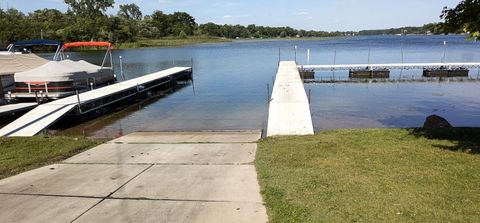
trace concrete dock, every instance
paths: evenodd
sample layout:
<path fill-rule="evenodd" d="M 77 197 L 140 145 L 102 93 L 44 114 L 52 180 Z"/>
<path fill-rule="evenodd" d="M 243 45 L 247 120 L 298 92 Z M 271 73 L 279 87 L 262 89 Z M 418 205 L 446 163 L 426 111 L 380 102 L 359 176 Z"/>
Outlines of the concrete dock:
<path fill-rule="evenodd" d="M 297 65 L 294 61 L 283 61 L 280 62 L 273 89 L 271 99 L 269 105 L 269 111 L 267 132 L 267 136 L 298 135 L 310 135 L 314 133 L 309 103 L 300 74 L 298 70 Z"/>
<path fill-rule="evenodd" d="M 17 175 L 0 181 L 0 222 L 223 222 L 241 222 L 264 223 L 268 220 L 261 196 L 256 173 L 253 163 L 257 147 L 256 142 L 261 136 L 261 131 L 243 131 L 241 132 L 176 132 L 164 133 L 160 132 L 136 133 L 119 138 L 73 157 L 61 163 L 48 166 Z"/>
<path fill-rule="evenodd" d="M 82 113 L 87 113 L 138 94 L 156 87 L 171 83 L 177 79 L 182 78 L 188 73 L 191 75 L 191 67 L 175 67 L 169 69 L 140 77 L 86 92 L 50 102 L 45 104 L 40 105 L 0 130 L 0 136 L 17 136 L 24 137 L 33 136 L 50 126 L 62 117 L 70 112 L 75 111 Z"/>

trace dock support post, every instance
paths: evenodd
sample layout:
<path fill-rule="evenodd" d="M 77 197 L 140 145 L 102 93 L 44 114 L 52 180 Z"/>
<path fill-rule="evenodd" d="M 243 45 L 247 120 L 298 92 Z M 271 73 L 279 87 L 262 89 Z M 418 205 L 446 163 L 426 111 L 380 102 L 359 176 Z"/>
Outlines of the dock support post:
<path fill-rule="evenodd" d="M 278 48 L 278 66 L 280 64 L 281 58 L 281 48 Z"/>
<path fill-rule="evenodd" d="M 369 46 L 368 57 L 368 62 L 369 66 L 370 64 L 371 60 L 370 62 L 371 56 L 371 42 L 369 42 Z"/>
<path fill-rule="evenodd" d="M 334 62 L 333 60 L 335 66 L 336 64 L 337 50 L 336 46 L 335 44 L 334 51 Z M 333 79 L 335 79 L 335 72 L 336 72 L 334 68 L 333 70 Z"/>
<path fill-rule="evenodd" d="M 78 110 L 80 114 L 82 114 L 81 105 L 81 103 L 79 93 L 77 89 L 76 92 L 77 98 Z"/>
<path fill-rule="evenodd" d="M 307 63 L 309 66 L 310 62 L 310 49 L 307 49 Z"/>
<path fill-rule="evenodd" d="M 120 71 L 123 81 L 126 81 L 126 79 L 124 75 L 123 69 L 123 65 L 122 56 L 119 56 L 120 66 Z"/>
<path fill-rule="evenodd" d="M 447 47 L 447 42 L 448 41 L 444 40 L 444 52 L 443 56 L 442 63 L 446 63 L 446 59 Z"/>
<path fill-rule="evenodd" d="M 403 44 L 403 40 L 401 43 L 401 63 L 404 64 L 404 53 Z M 403 67 L 402 68 L 403 70 Z"/>
<path fill-rule="evenodd" d="M 294 47 L 295 51 L 295 62 L 297 62 L 297 51 L 298 47 L 296 46 Z"/>
<path fill-rule="evenodd" d="M 269 103 L 270 99 L 270 87 L 268 83 L 267 85 L 267 105 Z"/>
<path fill-rule="evenodd" d="M 190 65 L 191 70 L 191 74 L 193 77 L 193 69 L 194 65 L 193 62 L 193 58 L 191 58 L 190 63 L 191 67 Z"/>
<path fill-rule="evenodd" d="M 40 104 L 40 101 L 39 100 L 37 91 L 35 91 L 35 96 L 37 104 Z"/>

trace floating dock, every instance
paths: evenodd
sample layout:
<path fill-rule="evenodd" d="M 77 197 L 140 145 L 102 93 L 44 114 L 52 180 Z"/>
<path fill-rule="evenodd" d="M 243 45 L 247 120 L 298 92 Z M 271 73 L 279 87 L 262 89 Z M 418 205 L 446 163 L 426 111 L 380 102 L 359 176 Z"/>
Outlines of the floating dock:
<path fill-rule="evenodd" d="M 425 83 L 429 82 L 446 83 L 471 82 L 480 82 L 480 77 L 473 78 L 471 77 L 425 77 L 421 76 L 417 77 L 405 78 L 406 77 L 398 78 L 351 78 L 345 77 L 347 78 L 338 77 L 332 78 L 334 77 L 321 77 L 317 79 L 305 80 L 304 79 L 304 83 L 309 84 L 323 84 L 344 83 L 365 83 L 369 84 L 382 83 L 390 83 L 394 84 L 399 83 Z"/>
<path fill-rule="evenodd" d="M 465 69 L 480 69 L 480 63 L 461 62 L 463 63 L 402 63 L 380 64 L 350 64 L 328 65 L 299 65 L 298 68 L 301 69 L 311 69 L 319 71 L 349 70 L 383 70 L 400 69 L 404 70 L 415 69 L 446 69 L 450 70 Z"/>
<path fill-rule="evenodd" d="M 182 80 L 186 78 L 191 78 L 192 70 L 190 67 L 177 67 L 158 72 L 122 82 L 86 92 L 50 102 L 39 106 L 11 123 L 0 130 L 0 136 L 19 136 L 23 137 L 34 136 L 50 126 L 67 114 L 74 112 L 81 115 L 94 111 L 98 109 L 123 100 L 161 86 L 172 85 L 178 80 Z"/>
<path fill-rule="evenodd" d="M 294 61 L 284 61 L 280 62 L 269 105 L 269 113 L 267 131 L 267 136 L 298 135 L 309 135 L 314 134 L 313 126 L 309 103 L 297 65 Z"/>
<path fill-rule="evenodd" d="M 0 117 L 8 116 L 12 115 L 16 113 L 23 112 L 30 110 L 34 108 L 39 104 L 36 103 L 20 103 L 16 104 L 9 104 L 0 106 Z"/>

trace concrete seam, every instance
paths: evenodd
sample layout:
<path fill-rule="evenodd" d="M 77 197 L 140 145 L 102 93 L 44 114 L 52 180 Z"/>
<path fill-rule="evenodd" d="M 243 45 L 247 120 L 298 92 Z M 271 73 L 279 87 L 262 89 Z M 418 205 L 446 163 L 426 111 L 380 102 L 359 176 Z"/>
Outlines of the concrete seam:
<path fill-rule="evenodd" d="M 97 206 L 112 195 L 116 192 L 122 188 L 127 184 L 148 170 L 155 165 L 150 165 L 139 173 L 127 181 L 115 190 L 109 194 L 105 197 L 104 197 L 98 202 L 91 207 L 89 208 L 71 221 L 71 223 L 75 222 L 77 220 L 85 214 Z"/>
<path fill-rule="evenodd" d="M 121 200 L 144 201 L 161 201 L 184 202 L 193 202 L 216 203 L 252 203 L 263 204 L 263 202 L 247 201 L 241 201 L 219 200 L 204 200 L 182 199 L 166 199 L 158 198 L 136 197 L 112 197 L 111 195 L 108 197 L 87 196 L 73 195 L 65 195 L 43 194 L 37 194 L 15 193 L 4 193 L 0 192 L 0 195 L 26 196 L 42 197 L 46 197 L 69 198 L 76 198 L 91 199 L 114 200 Z"/>

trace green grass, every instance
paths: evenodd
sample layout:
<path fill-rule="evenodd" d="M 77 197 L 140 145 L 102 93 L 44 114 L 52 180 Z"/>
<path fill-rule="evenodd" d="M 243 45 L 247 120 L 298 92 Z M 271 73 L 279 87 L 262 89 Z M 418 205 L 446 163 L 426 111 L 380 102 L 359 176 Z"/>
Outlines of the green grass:
<path fill-rule="evenodd" d="M 480 129 L 453 129 L 432 131 L 405 129 L 374 129 L 372 130 L 343 130 L 322 132 L 313 136 L 268 138 L 259 143 L 256 162 L 260 182 L 269 217 L 271 222 L 480 222 Z"/>
<path fill-rule="evenodd" d="M 23 138 L 10 138 L 0 137 L 0 179 L 4 178 L 26 171 L 66 159 L 76 154 L 99 144 L 101 142 L 83 138 L 79 138 L 60 136 L 35 136 L 37 137 Z"/>
<path fill-rule="evenodd" d="M 208 43 L 229 42 L 233 40 L 227 39 L 214 37 L 200 36 L 196 36 L 194 37 L 181 38 L 175 37 L 169 37 L 158 39 L 143 39 L 133 43 L 124 43 L 116 45 L 116 48 L 123 49 L 137 48 L 152 47 L 176 47 L 188 45 Z"/>

